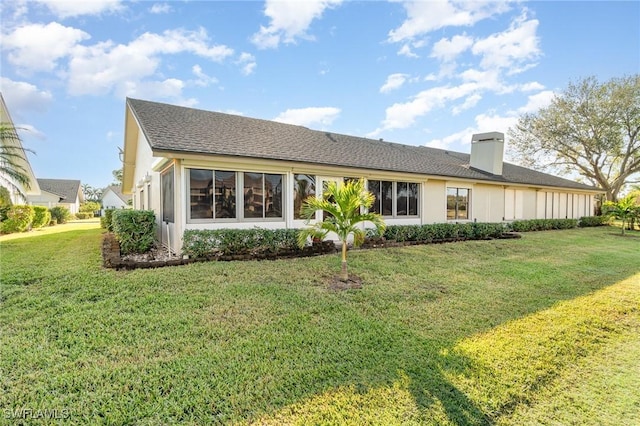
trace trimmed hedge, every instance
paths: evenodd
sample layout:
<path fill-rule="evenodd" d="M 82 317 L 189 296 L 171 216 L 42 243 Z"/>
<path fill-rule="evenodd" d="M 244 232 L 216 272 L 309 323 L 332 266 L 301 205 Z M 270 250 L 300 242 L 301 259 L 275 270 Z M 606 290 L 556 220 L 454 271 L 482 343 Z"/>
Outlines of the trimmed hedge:
<path fill-rule="evenodd" d="M 297 241 L 299 230 L 295 229 L 279 229 L 273 230 L 258 228 L 251 229 L 231 229 L 209 230 L 185 230 L 183 237 L 183 244 L 182 253 L 191 257 L 199 258 L 235 254 L 277 253 L 284 250 L 289 251 L 295 251 L 299 250 Z"/>
<path fill-rule="evenodd" d="M 511 230 L 517 232 L 525 232 L 536 231 L 551 230 L 570 229 L 578 227 L 578 219 L 532 219 L 530 220 L 517 220 L 512 222 L 508 225 Z"/>
<path fill-rule="evenodd" d="M 43 206 L 33 206 L 34 212 L 34 216 L 31 227 L 35 229 L 41 228 L 49 224 L 51 220 L 51 214 L 48 208 Z"/>
<path fill-rule="evenodd" d="M 1 224 L 1 231 L 4 233 L 8 233 L 23 232 L 29 229 L 35 215 L 35 212 L 32 205 L 12 205 L 6 213 L 6 219 Z"/>
<path fill-rule="evenodd" d="M 68 208 L 61 206 L 57 206 L 50 209 L 51 215 L 52 220 L 56 220 L 57 225 L 58 224 L 63 224 L 67 222 L 71 217 L 71 214 Z"/>
<path fill-rule="evenodd" d="M 155 239 L 155 227 L 156 225 L 154 212 L 150 210 L 115 210 L 112 215 L 112 220 L 113 232 L 120 245 L 122 255 L 147 252 L 153 247 Z"/>
<path fill-rule="evenodd" d="M 387 227 L 383 235 L 386 240 L 391 240 L 399 242 L 413 241 L 428 242 L 466 239 L 467 240 L 475 240 L 493 238 L 498 238 L 506 231 L 505 226 L 501 223 L 443 223 L 420 225 L 392 225 Z"/>
<path fill-rule="evenodd" d="M 608 225 L 609 221 L 609 217 L 602 215 L 600 216 L 588 216 L 580 218 L 578 224 L 579 227 L 592 227 Z"/>
<path fill-rule="evenodd" d="M 79 212 L 75 214 L 76 218 L 81 220 L 83 219 L 87 219 L 95 217 L 93 212 Z"/>

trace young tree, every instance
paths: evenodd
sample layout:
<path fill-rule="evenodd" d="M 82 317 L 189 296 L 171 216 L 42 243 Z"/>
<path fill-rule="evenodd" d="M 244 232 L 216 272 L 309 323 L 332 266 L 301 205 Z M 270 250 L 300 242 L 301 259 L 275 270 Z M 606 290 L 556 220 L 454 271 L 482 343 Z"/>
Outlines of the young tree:
<path fill-rule="evenodd" d="M 7 123 L 0 123 L 0 184 L 5 187 L 12 190 L 26 200 L 26 196 L 21 188 L 30 189 L 30 182 L 28 172 L 21 163 L 26 160 L 26 150 L 22 146 L 22 141 L 17 133 L 17 129 L 12 125 Z"/>
<path fill-rule="evenodd" d="M 347 242 L 350 235 L 354 236 L 354 246 L 358 246 L 364 241 L 365 232 L 360 225 L 364 222 L 370 222 L 377 228 L 378 232 L 384 232 L 385 225 L 381 215 L 374 213 L 366 213 L 362 211 L 371 207 L 375 199 L 374 195 L 365 189 L 364 179 L 350 180 L 341 185 L 334 182 L 329 183 L 321 198 L 310 196 L 304 200 L 301 210 L 301 214 L 308 222 L 314 218 L 318 209 L 329 214 L 323 221 L 315 223 L 299 233 L 299 243 L 301 247 L 305 245 L 308 237 L 313 237 L 319 235 L 326 235 L 329 231 L 337 234 L 342 244 L 342 259 L 340 279 L 345 282 L 349 279 L 347 267 Z"/>
<path fill-rule="evenodd" d="M 527 166 L 542 169 L 552 169 L 559 173 L 579 173 L 591 183 L 605 190 L 607 200 L 616 201 L 620 191 L 640 174 L 640 74 L 599 83 L 593 76 L 568 85 L 562 93 L 556 95 L 549 106 L 534 113 L 522 115 L 516 126 L 509 131 L 510 142 L 515 154 L 519 156 Z"/>
<path fill-rule="evenodd" d="M 630 195 L 616 202 L 608 201 L 603 204 L 603 210 L 605 214 L 615 218 L 621 220 L 622 224 L 622 234 L 624 236 L 626 224 L 630 223 L 633 219 L 637 217 L 640 212 L 640 206 L 637 206 L 634 195 Z"/>

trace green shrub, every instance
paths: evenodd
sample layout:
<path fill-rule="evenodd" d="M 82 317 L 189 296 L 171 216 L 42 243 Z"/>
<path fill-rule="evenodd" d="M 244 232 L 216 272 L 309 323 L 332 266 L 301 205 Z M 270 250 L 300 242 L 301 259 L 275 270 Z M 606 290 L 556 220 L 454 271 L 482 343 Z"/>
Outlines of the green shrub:
<path fill-rule="evenodd" d="M 76 218 L 81 220 L 84 219 L 94 218 L 94 214 L 91 210 L 91 212 L 79 212 L 75 214 Z"/>
<path fill-rule="evenodd" d="M 120 248 L 123 255 L 135 253 L 143 253 L 149 251 L 153 246 L 155 238 L 155 215 L 153 211 L 149 210 L 115 210 L 112 215 L 112 221 L 113 231 L 120 244 Z"/>
<path fill-rule="evenodd" d="M 1 224 L 1 232 L 6 233 L 23 232 L 28 230 L 34 218 L 35 214 L 33 206 L 27 205 L 12 205 L 6 213 L 7 217 Z"/>
<path fill-rule="evenodd" d="M 57 220 L 55 219 L 51 219 L 49 223 L 49 226 L 53 226 L 57 225 Z"/>
<path fill-rule="evenodd" d="M 504 225 L 500 223 L 477 223 L 443 223 L 419 225 L 392 225 L 387 227 L 384 234 L 385 239 L 400 242 L 414 241 L 419 242 L 427 242 L 441 241 L 453 239 L 470 239 L 468 240 L 494 238 L 500 237 L 505 230 Z"/>
<path fill-rule="evenodd" d="M 578 226 L 578 219 L 532 219 L 530 220 L 520 220 L 514 221 L 509 224 L 510 229 L 516 232 L 524 232 L 550 230 L 563 229 L 571 229 Z"/>
<path fill-rule="evenodd" d="M 79 212 L 86 213 L 91 213 L 93 218 L 95 212 L 101 210 L 101 208 L 100 203 L 96 202 L 89 201 L 81 204 L 79 210 Z"/>
<path fill-rule="evenodd" d="M 51 214 L 48 208 L 41 206 L 33 206 L 34 212 L 34 217 L 32 223 L 32 228 L 36 229 L 41 228 L 49 224 L 51 220 Z"/>
<path fill-rule="evenodd" d="M 115 209 L 107 209 L 104 211 L 104 215 L 100 218 L 101 227 L 105 229 L 109 232 L 113 232 L 112 220 L 112 216 Z"/>
<path fill-rule="evenodd" d="M 68 208 L 61 206 L 57 206 L 50 209 L 51 214 L 51 218 L 56 220 L 56 223 L 60 224 L 64 224 L 65 223 L 69 220 L 71 219 L 71 214 Z"/>
<path fill-rule="evenodd" d="M 591 227 L 602 226 L 607 225 L 609 221 L 609 217 L 605 215 L 599 216 L 588 216 L 580 218 L 578 224 L 579 227 Z"/>
<path fill-rule="evenodd" d="M 282 250 L 298 250 L 298 235 L 301 230 L 293 229 L 278 229 L 274 230 L 255 228 L 253 229 L 231 229 L 209 230 L 185 230 L 183 237 L 183 254 L 196 258 L 210 256 L 249 253 L 276 253 Z"/>
<path fill-rule="evenodd" d="M 12 205 L 11 196 L 9 190 L 3 186 L 0 186 L 0 222 L 4 221 L 7 217 L 7 213 Z"/>

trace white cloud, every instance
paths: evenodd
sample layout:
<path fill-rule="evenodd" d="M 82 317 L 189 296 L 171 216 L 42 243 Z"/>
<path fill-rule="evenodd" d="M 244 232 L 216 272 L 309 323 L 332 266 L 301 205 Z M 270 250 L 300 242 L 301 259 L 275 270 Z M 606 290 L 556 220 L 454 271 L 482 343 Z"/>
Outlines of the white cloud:
<path fill-rule="evenodd" d="M 10 33 L 3 36 L 2 49 L 9 51 L 8 58 L 9 62 L 26 72 L 43 71 L 51 71 L 56 68 L 58 60 L 69 55 L 77 44 L 82 41 L 90 38 L 90 34 L 78 29 L 64 26 L 55 22 L 46 25 L 38 24 L 30 24 L 18 27 Z"/>
<path fill-rule="evenodd" d="M 16 124 L 16 128 L 22 140 L 29 138 L 35 138 L 41 140 L 46 140 L 46 136 L 45 133 L 39 130 L 34 126 L 30 124 Z"/>
<path fill-rule="evenodd" d="M 546 90 L 530 96 L 529 95 L 527 104 L 517 110 L 518 114 L 533 113 L 538 111 L 539 109 L 544 108 L 550 105 L 555 95 L 553 91 L 549 90 Z"/>
<path fill-rule="evenodd" d="M 519 86 L 519 90 L 523 92 L 537 91 L 542 90 L 546 87 L 545 86 L 539 83 L 534 81 L 535 82 L 530 82 L 522 84 Z"/>
<path fill-rule="evenodd" d="M 172 10 L 171 6 L 167 3 L 156 3 L 152 5 L 152 7 L 148 10 L 153 14 L 163 14 L 170 13 Z"/>
<path fill-rule="evenodd" d="M 182 80 L 171 78 L 161 81 L 150 81 L 128 82 L 120 86 L 120 91 L 119 95 L 124 96 L 141 98 L 146 99 L 171 99 L 174 104 L 190 107 L 195 106 L 198 102 L 195 98 L 183 99 L 182 92 L 186 84 Z"/>
<path fill-rule="evenodd" d="M 86 0 L 82 1 L 76 0 L 37 0 L 37 2 L 43 4 L 54 14 L 60 18 L 74 17 L 84 15 L 98 15 L 107 12 L 117 12 L 125 9 L 120 0 Z"/>
<path fill-rule="evenodd" d="M 381 127 L 366 136 L 375 137 L 385 130 L 402 128 L 406 128 L 412 125 L 417 117 L 424 115 L 437 107 L 442 107 L 448 102 L 456 100 L 470 95 L 479 89 L 478 83 L 464 83 L 458 86 L 445 86 L 437 87 L 420 92 L 411 101 L 404 103 L 397 103 L 391 106 L 386 109 L 386 117 Z"/>
<path fill-rule="evenodd" d="M 48 91 L 39 90 L 35 85 L 29 83 L 14 81 L 3 76 L 0 80 L 0 89 L 9 109 L 12 114 L 18 116 L 25 111 L 37 111 L 41 112 L 46 111 L 53 98 L 52 94 Z"/>
<path fill-rule="evenodd" d="M 126 45 L 119 44 L 115 45 L 111 42 L 99 43 L 89 47 L 77 46 L 69 63 L 68 89 L 71 94 L 75 95 L 108 93 L 115 87 L 120 92 L 129 92 L 127 88 L 155 74 L 161 61 L 160 55 L 188 52 L 215 61 L 221 61 L 233 54 L 233 50 L 223 45 L 216 45 L 210 46 L 207 42 L 207 33 L 202 29 L 196 32 L 190 32 L 182 30 L 169 30 L 161 34 L 146 33 Z"/>
<path fill-rule="evenodd" d="M 399 88 L 407 81 L 408 75 L 400 73 L 396 73 L 388 76 L 386 81 L 384 85 L 380 89 L 380 93 L 387 93 L 391 91 L 395 90 Z"/>
<path fill-rule="evenodd" d="M 473 38 L 465 34 L 453 36 L 451 39 L 443 38 L 436 42 L 433 46 L 432 51 L 430 56 L 438 59 L 444 62 L 449 62 L 454 60 L 458 55 L 462 53 L 473 45 Z"/>
<path fill-rule="evenodd" d="M 252 36 L 252 42 L 261 49 L 276 48 L 281 43 L 293 43 L 299 38 L 312 39 L 306 32 L 314 19 L 320 18 L 326 9 L 334 7 L 340 4 L 343 0 L 315 0 L 297 1 L 267 0 L 266 3 L 264 13 L 271 21 L 268 27 L 261 26 L 259 31 Z"/>
<path fill-rule="evenodd" d="M 414 0 L 402 2 L 407 14 L 407 18 L 399 28 L 389 31 L 388 42 L 401 42 L 412 39 L 438 29 L 451 26 L 470 26 L 481 20 L 506 12 L 510 8 L 509 3 L 504 1 L 492 2 L 457 0 L 433 1 Z"/>
<path fill-rule="evenodd" d="M 215 84 L 219 81 L 214 77 L 209 76 L 205 74 L 200 66 L 196 64 L 192 68 L 192 73 L 198 78 L 195 82 L 196 85 L 202 87 L 206 87 L 211 84 Z"/>
<path fill-rule="evenodd" d="M 444 137 L 439 139 L 434 139 L 426 143 L 426 146 L 445 149 L 454 144 L 464 145 L 470 144 L 472 135 L 478 133 L 497 131 L 507 134 L 509 129 L 515 126 L 519 118 L 520 114 L 537 111 L 539 108 L 547 106 L 551 101 L 554 95 L 552 91 L 543 91 L 527 97 L 527 103 L 521 107 L 514 110 L 509 111 L 504 115 L 493 113 L 486 113 L 475 115 L 475 126 L 468 127 L 463 130 Z M 505 147 L 505 155 L 509 152 L 508 147 Z"/>
<path fill-rule="evenodd" d="M 523 15 L 512 22 L 508 30 L 498 33 L 492 35 L 475 43 L 472 48 L 473 53 L 482 57 L 480 66 L 485 69 L 507 69 L 508 74 L 513 74 L 521 72 L 533 65 L 531 62 L 537 59 L 541 54 L 537 34 L 538 20 L 527 20 Z"/>
<path fill-rule="evenodd" d="M 273 121 L 304 126 L 311 126 L 317 123 L 324 126 L 329 125 L 338 117 L 341 111 L 339 108 L 329 107 L 308 107 L 310 108 L 293 109 L 289 109 L 277 116 Z"/>
<path fill-rule="evenodd" d="M 466 98 L 463 104 L 456 106 L 452 108 L 452 115 L 458 115 L 463 111 L 471 108 L 475 106 L 482 98 L 481 94 L 475 93 Z"/>
<path fill-rule="evenodd" d="M 241 72 L 245 75 L 249 75 L 253 73 L 257 65 L 255 61 L 255 57 L 249 53 L 243 52 L 235 63 L 241 66 Z"/>
<path fill-rule="evenodd" d="M 418 58 L 419 56 L 412 51 L 410 46 L 408 43 L 403 45 L 401 49 L 398 50 L 397 55 L 401 56 L 405 56 L 411 58 Z"/>

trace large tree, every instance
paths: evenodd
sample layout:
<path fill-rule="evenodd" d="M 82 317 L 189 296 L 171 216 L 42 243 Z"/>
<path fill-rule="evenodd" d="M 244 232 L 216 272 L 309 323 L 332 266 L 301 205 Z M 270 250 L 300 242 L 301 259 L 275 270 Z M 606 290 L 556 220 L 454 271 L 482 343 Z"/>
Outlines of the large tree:
<path fill-rule="evenodd" d="M 23 165 L 26 161 L 26 154 L 16 128 L 9 123 L 0 123 L 0 185 L 12 190 L 26 200 L 26 196 L 22 189 L 30 189 L 30 182 L 28 170 Z"/>
<path fill-rule="evenodd" d="M 616 201 L 620 192 L 626 184 L 637 182 L 640 174 L 640 75 L 612 79 L 601 84 L 594 76 L 570 84 L 563 92 L 556 95 L 549 106 L 534 113 L 522 115 L 516 126 L 509 131 L 513 151 L 525 165 L 542 170 L 551 170 L 563 174 L 578 174 L 605 191 L 607 200 Z"/>

